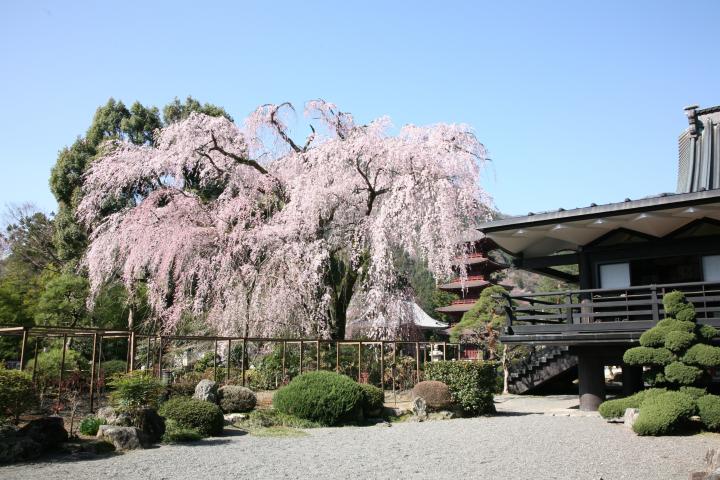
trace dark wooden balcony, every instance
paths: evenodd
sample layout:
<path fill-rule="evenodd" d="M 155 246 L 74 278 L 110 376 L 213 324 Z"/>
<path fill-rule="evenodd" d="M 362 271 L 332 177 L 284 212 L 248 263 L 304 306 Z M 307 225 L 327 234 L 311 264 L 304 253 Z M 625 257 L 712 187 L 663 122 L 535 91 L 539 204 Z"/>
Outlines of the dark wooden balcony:
<path fill-rule="evenodd" d="M 720 327 L 720 282 L 696 282 L 632 287 L 621 289 L 597 289 L 551 292 L 517 295 L 504 294 L 507 325 L 502 341 L 512 343 L 573 345 L 578 344 L 635 344 L 641 334 L 665 317 L 662 300 L 664 294 L 676 290 L 683 291 L 696 308 L 698 322 Z"/>

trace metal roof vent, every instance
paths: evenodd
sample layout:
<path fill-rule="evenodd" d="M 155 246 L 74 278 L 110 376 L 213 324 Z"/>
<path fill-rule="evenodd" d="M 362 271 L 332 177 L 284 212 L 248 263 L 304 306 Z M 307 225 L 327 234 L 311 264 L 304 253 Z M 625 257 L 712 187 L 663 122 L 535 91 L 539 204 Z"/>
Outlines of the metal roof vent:
<path fill-rule="evenodd" d="M 698 109 L 697 104 L 684 108 L 689 124 L 688 129 L 679 136 L 679 150 L 677 193 L 683 193 L 694 192 L 720 188 L 720 106 L 702 109 Z"/>

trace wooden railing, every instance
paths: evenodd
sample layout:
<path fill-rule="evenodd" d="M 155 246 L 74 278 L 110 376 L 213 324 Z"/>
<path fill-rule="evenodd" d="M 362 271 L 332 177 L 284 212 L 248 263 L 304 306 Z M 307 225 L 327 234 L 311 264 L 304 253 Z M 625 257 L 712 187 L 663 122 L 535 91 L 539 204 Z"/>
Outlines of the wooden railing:
<path fill-rule="evenodd" d="M 676 290 L 684 292 L 688 301 L 694 304 L 698 319 L 720 318 L 720 282 L 694 282 L 631 287 L 620 289 L 594 289 L 538 293 L 519 295 L 503 294 L 509 327 L 516 323 L 531 324 L 575 324 L 609 322 L 644 321 L 658 321 L 665 317 L 662 302 L 664 294 Z"/>

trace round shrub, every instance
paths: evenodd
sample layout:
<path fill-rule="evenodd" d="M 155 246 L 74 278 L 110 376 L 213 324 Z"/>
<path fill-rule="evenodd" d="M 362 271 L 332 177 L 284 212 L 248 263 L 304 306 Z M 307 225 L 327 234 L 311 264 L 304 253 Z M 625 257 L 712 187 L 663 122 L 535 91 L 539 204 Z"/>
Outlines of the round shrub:
<path fill-rule="evenodd" d="M 720 366 L 720 347 L 717 347 L 705 344 L 696 344 L 689 348 L 683 357 L 683 362 L 706 368 L 711 368 Z"/>
<path fill-rule="evenodd" d="M 175 397 L 162 404 L 158 412 L 162 416 L 175 423 L 176 426 L 182 429 L 191 429 L 197 431 L 200 435 L 207 436 L 217 436 L 222 434 L 224 423 L 223 413 L 218 406 L 210 402 L 184 397 Z"/>
<path fill-rule="evenodd" d="M 633 430 L 639 435 L 650 435 L 654 436 L 672 434 L 682 427 L 696 411 L 696 405 L 692 397 L 684 393 L 671 391 L 646 399 L 641 403 L 639 416 L 633 425 Z"/>
<path fill-rule="evenodd" d="M 495 412 L 493 397 L 496 388 L 498 375 L 496 362 L 476 361 L 439 361 L 428 363 L 425 367 L 425 380 L 436 380 L 444 383 L 449 387 L 453 402 L 460 406 L 466 414 L 475 415 L 481 415 Z"/>
<path fill-rule="evenodd" d="M 100 426 L 105 424 L 105 420 L 98 418 L 94 416 L 87 416 L 81 421 L 79 429 L 80 433 L 87 436 L 95 436 Z"/>
<path fill-rule="evenodd" d="M 37 368 L 36 377 L 39 383 L 51 384 L 59 381 L 60 367 L 62 363 L 62 348 L 53 348 L 45 352 L 39 353 L 37 359 Z M 73 371 L 89 372 L 89 363 L 78 351 L 68 348 L 65 352 L 64 372 Z M 32 374 L 35 364 L 34 358 L 30 358 L 26 363 L 26 371 Z"/>
<path fill-rule="evenodd" d="M 224 413 L 239 413 L 251 411 L 256 406 L 257 398 L 254 392 L 248 388 L 235 385 L 227 385 L 220 388 L 218 391 L 219 404 Z"/>
<path fill-rule="evenodd" d="M 684 294 L 681 292 L 676 290 L 671 292 L 667 293 L 663 296 L 663 304 L 666 316 L 673 316 L 681 310 L 686 308 L 687 303 Z"/>
<path fill-rule="evenodd" d="M 11 418 L 16 424 L 20 416 L 34 406 L 36 402 L 35 392 L 31 377 L 28 373 L 17 370 L 7 370 L 0 367 L 0 417 L 6 417 Z"/>
<path fill-rule="evenodd" d="M 452 404 L 452 399 L 449 388 L 445 383 L 431 380 L 417 383 L 412 391 L 413 398 L 419 397 L 424 399 L 427 405 L 430 410 L 441 410 L 450 407 Z"/>
<path fill-rule="evenodd" d="M 623 361 L 629 365 L 649 365 L 664 366 L 674 361 L 674 356 L 671 351 L 664 348 L 652 348 L 640 346 L 628 349 L 623 356 Z"/>
<path fill-rule="evenodd" d="M 126 372 L 126 367 L 127 363 L 123 360 L 109 360 L 101 363 L 101 369 L 105 377 L 109 378 L 119 374 L 122 374 Z"/>
<path fill-rule="evenodd" d="M 679 388 L 679 391 L 686 394 L 690 396 L 695 400 L 703 396 L 707 395 L 707 391 L 705 388 L 690 386 L 683 386 Z"/>
<path fill-rule="evenodd" d="M 704 425 L 708 430 L 715 431 L 720 430 L 720 396 L 714 395 L 706 395 L 697 399 L 698 413 Z"/>
<path fill-rule="evenodd" d="M 623 416 L 627 408 L 640 408 L 641 403 L 645 400 L 666 392 L 668 390 L 657 388 L 655 389 L 643 390 L 627 397 L 605 401 L 599 407 L 599 413 L 604 418 L 618 418 Z"/>
<path fill-rule="evenodd" d="M 359 384 L 346 376 L 331 372 L 324 371 L 306 372 L 296 377 L 286 386 L 277 391 L 273 398 L 273 405 L 279 412 L 326 425 L 335 425 L 343 421 L 356 418 L 362 410 L 364 398 L 363 391 Z"/>
<path fill-rule="evenodd" d="M 664 372 L 666 381 L 676 384 L 683 385 L 691 385 L 698 381 L 702 378 L 704 371 L 694 366 L 685 364 L 680 362 L 674 362 L 664 367 Z"/>
<path fill-rule="evenodd" d="M 719 333 L 717 329 L 709 325 L 699 325 L 696 330 L 696 333 L 701 340 L 705 342 L 711 342 Z"/>
<path fill-rule="evenodd" d="M 664 347 L 673 352 L 679 352 L 689 347 L 696 339 L 695 334 L 683 331 L 669 331 L 665 336 Z"/>
<path fill-rule="evenodd" d="M 641 346 L 648 347 L 663 347 L 665 343 L 665 337 L 668 332 L 667 328 L 665 328 L 658 326 L 656 326 L 644 332 L 640 337 L 639 341 Z"/>
<path fill-rule="evenodd" d="M 668 331 L 684 331 L 692 333 L 695 329 L 697 325 L 692 322 L 688 321 L 681 321 L 674 318 L 668 318 L 658 322 L 655 328 L 659 328 Z"/>
<path fill-rule="evenodd" d="M 687 307 L 682 309 L 675 314 L 676 319 L 681 322 L 694 322 L 696 318 L 696 311 L 692 306 L 688 305 Z"/>
<path fill-rule="evenodd" d="M 384 407 L 384 390 L 369 384 L 359 384 L 363 391 L 364 400 L 363 403 L 363 412 L 366 417 L 370 417 L 381 412 Z"/>

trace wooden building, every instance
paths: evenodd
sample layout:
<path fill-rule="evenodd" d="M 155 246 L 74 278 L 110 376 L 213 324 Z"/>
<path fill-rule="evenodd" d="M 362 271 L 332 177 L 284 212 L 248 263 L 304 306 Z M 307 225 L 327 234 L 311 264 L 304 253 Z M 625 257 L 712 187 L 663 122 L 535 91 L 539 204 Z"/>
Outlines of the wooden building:
<path fill-rule="evenodd" d="M 690 126 L 680 137 L 678 192 L 616 203 L 534 214 L 485 223 L 478 228 L 500 248 L 513 256 L 516 267 L 564 280 L 579 286 L 574 290 L 508 296 L 513 304 L 507 308 L 508 324 L 501 340 L 508 344 L 524 344 L 562 348 L 578 359 L 575 365 L 579 381 L 580 407 L 584 410 L 596 410 L 605 395 L 604 367 L 608 365 L 622 366 L 622 356 L 625 350 L 638 344 L 639 335 L 663 318 L 662 296 L 666 292 L 680 289 L 697 308 L 699 322 L 720 327 L 720 182 L 720 107 L 701 110 L 691 106 L 687 111 Z M 623 388 L 628 394 L 642 387 L 641 368 L 623 367 Z"/>

